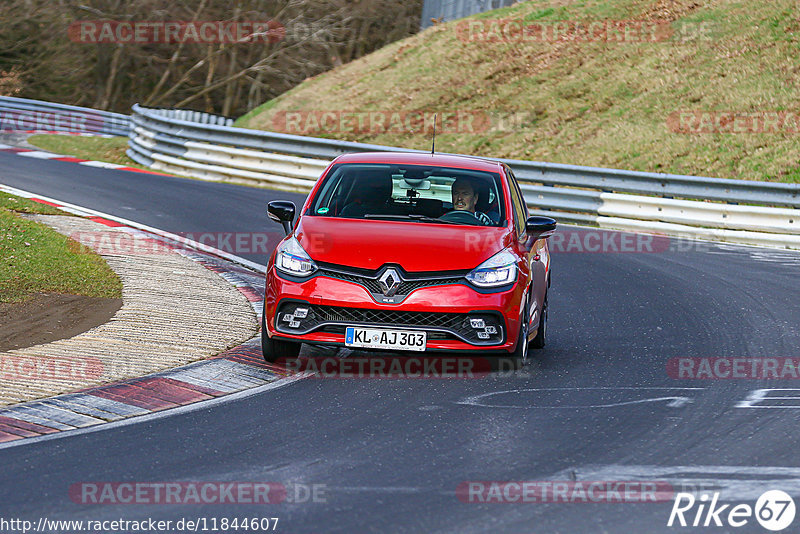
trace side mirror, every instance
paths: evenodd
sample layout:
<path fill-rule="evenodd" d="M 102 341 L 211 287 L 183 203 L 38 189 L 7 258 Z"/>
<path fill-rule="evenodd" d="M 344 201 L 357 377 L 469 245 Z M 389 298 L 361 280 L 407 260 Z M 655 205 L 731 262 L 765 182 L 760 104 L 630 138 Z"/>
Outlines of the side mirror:
<path fill-rule="evenodd" d="M 270 219 L 281 224 L 285 231 L 287 236 L 291 231 L 296 209 L 292 201 L 279 200 L 268 202 L 267 213 Z"/>
<path fill-rule="evenodd" d="M 526 222 L 526 231 L 529 236 L 535 239 L 544 239 L 553 235 L 556 229 L 557 221 L 549 217 L 541 216 L 530 216 Z"/>

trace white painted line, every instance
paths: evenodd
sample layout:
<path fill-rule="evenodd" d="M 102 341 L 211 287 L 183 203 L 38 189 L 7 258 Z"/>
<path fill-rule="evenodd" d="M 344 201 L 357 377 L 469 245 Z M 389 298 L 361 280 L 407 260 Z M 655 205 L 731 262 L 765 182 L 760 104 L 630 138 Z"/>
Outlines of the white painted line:
<path fill-rule="evenodd" d="M 22 152 L 18 153 L 18 155 L 26 157 L 41 159 L 51 159 L 56 158 L 69 157 L 64 155 L 47 152 L 39 151 L 31 151 L 27 152 Z"/>
<path fill-rule="evenodd" d="M 574 475 L 578 481 L 614 480 L 619 481 L 662 481 L 671 484 L 674 492 L 706 493 L 719 492 L 721 500 L 729 501 L 736 499 L 747 500 L 756 499 L 767 490 L 780 489 L 792 495 L 800 495 L 800 467 L 766 466 L 735 466 L 713 465 L 669 466 L 643 465 L 618 465 L 612 464 L 579 466 L 561 471 L 551 476 L 551 480 L 568 480 Z"/>
<path fill-rule="evenodd" d="M 7 186 L 0 184 L 0 189 L 8 193 L 25 198 L 32 198 L 34 197 L 39 198 L 38 196 L 32 193 L 25 191 L 13 188 L 14 187 Z"/>
<path fill-rule="evenodd" d="M 637 404 L 657 402 L 667 402 L 666 406 L 673 408 L 679 408 L 693 402 L 693 398 L 682 395 L 659 395 L 659 393 L 701 391 L 706 388 L 635 387 L 571 387 L 567 388 L 528 388 L 496 391 L 468 397 L 454 404 L 488 408 L 539 409 L 574 409 L 597 408 L 610 408 Z M 620 391 L 646 394 L 650 392 L 656 396 L 621 401 L 592 404 L 570 405 L 565 404 L 551 405 L 537 405 L 493 404 L 487 399 L 499 395 L 510 394 L 517 395 L 528 392 L 584 392 L 591 391 L 609 392 Z"/>
<path fill-rule="evenodd" d="M 228 395 L 175 408 L 117 421 L 100 424 L 90 427 L 49 434 L 38 437 L 25 438 L 0 444 L 0 450 L 18 446 L 28 445 L 36 443 L 114 429 L 122 427 L 156 420 L 199 410 L 204 410 L 222 404 L 246 398 L 271 390 L 278 389 L 310 376 L 310 372 L 283 378 L 267 384 Z"/>
<path fill-rule="evenodd" d="M 85 161 L 83 162 L 79 162 L 79 164 L 94 167 L 110 169 L 114 170 L 115 169 L 119 169 L 124 167 L 123 165 L 113 164 L 105 162 L 93 161 Z"/>
<path fill-rule="evenodd" d="M 779 409 L 800 409 L 800 389 L 792 388 L 775 388 L 773 389 L 761 389 L 750 391 L 746 399 L 738 402 L 734 407 L 738 408 Z M 773 404 L 763 405 L 758 403 L 770 401 L 781 401 L 783 400 L 793 401 L 798 404 L 790 405 Z M 794 395 L 769 396 L 769 392 L 794 392 Z"/>
<path fill-rule="evenodd" d="M 26 198 L 37 198 L 60 205 L 69 209 L 69 213 L 85 216 L 97 216 L 133 227 L 204 252 L 212 254 L 246 267 L 262 274 L 266 273 L 266 266 L 204 244 L 191 240 L 184 237 L 126 219 L 108 214 L 41 195 L 36 194 L 9 186 L 0 183 L 0 190 L 15 195 Z"/>

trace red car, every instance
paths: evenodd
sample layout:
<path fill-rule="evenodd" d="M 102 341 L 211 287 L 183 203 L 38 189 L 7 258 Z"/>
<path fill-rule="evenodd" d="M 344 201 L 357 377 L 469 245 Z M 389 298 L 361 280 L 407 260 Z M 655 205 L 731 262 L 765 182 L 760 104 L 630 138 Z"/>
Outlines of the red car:
<path fill-rule="evenodd" d="M 511 169 L 503 163 L 470 157 L 416 153 L 365 153 L 340 156 L 327 168 L 308 197 L 296 221 L 294 204 L 285 200 L 269 202 L 268 215 L 283 225 L 288 236 L 277 246 L 268 263 L 262 334 L 263 355 L 267 361 L 296 358 L 303 343 L 371 350 L 459 352 L 512 355 L 517 361 L 525 361 L 529 345 L 539 348 L 545 345 L 550 259 L 546 238 L 555 233 L 556 221 L 547 217 L 529 217 L 525 201 Z"/>

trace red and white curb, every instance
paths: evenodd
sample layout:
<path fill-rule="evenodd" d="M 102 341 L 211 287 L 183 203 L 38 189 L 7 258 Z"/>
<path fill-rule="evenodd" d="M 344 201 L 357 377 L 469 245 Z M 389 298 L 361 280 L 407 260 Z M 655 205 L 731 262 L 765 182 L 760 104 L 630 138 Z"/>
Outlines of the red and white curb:
<path fill-rule="evenodd" d="M 256 338 L 214 357 L 167 371 L 96 387 L 54 397 L 20 404 L 0 409 L 0 448 L 47 438 L 62 432 L 84 430 L 133 418 L 147 417 L 166 410 L 181 408 L 203 401 L 213 401 L 281 386 L 301 379 L 305 375 L 295 375 L 278 366 L 266 363 L 261 355 L 260 338 Z M 239 290 L 249 301 L 260 318 L 263 308 L 263 278 L 261 274 L 239 267 L 212 255 L 211 248 L 182 238 L 183 245 L 197 245 L 197 250 L 179 249 L 178 252 L 217 273 Z M 131 232 L 145 233 L 137 223 L 0 184 L 0 190 L 61 209 L 66 212 L 87 217 L 99 223 L 117 227 L 128 227 Z M 146 232 L 150 238 L 162 240 L 172 234 L 160 235 Z M 253 263 L 238 257 L 240 264 Z M 226 260 L 231 260 L 230 254 L 223 253 Z"/>
<path fill-rule="evenodd" d="M 293 381 L 299 378 L 276 366 L 268 364 L 262 358 L 259 340 L 255 339 L 215 357 L 168 371 L 41 400 L 24 403 L 0 410 L 0 444 L 6 444 L 27 438 L 37 438 L 61 432 L 87 428 L 193 404 L 268 385 L 278 386 L 281 379 Z"/>
<path fill-rule="evenodd" d="M 58 154 L 50 152 L 32 149 L 16 147 L 5 144 L 0 144 L 0 152 L 11 153 L 19 156 L 38 159 L 68 162 L 92 167 L 141 173 L 165 176 L 173 176 L 165 173 L 105 162 L 88 160 L 67 155 Z M 112 136 L 93 134 L 73 134 L 62 132 L 43 132 L 50 134 L 58 133 L 65 135 L 112 137 Z M 27 131 L 23 133 L 38 133 L 35 131 Z"/>

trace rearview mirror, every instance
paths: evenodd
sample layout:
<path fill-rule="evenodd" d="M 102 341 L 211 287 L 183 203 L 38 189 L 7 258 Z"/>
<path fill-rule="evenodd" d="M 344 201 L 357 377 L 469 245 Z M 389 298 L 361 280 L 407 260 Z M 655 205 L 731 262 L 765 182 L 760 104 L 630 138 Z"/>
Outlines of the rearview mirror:
<path fill-rule="evenodd" d="M 529 236 L 535 239 L 544 239 L 553 235 L 556 229 L 557 224 L 556 220 L 549 217 L 541 216 L 530 216 L 526 222 L 526 231 Z"/>
<path fill-rule="evenodd" d="M 399 182 L 399 188 L 403 190 L 415 189 L 416 190 L 431 190 L 431 184 L 430 180 L 424 179 L 418 180 L 414 180 L 406 178 Z"/>
<path fill-rule="evenodd" d="M 291 231 L 296 209 L 294 204 L 290 201 L 282 200 L 268 202 L 267 212 L 270 219 L 281 224 L 285 231 L 287 236 Z"/>

